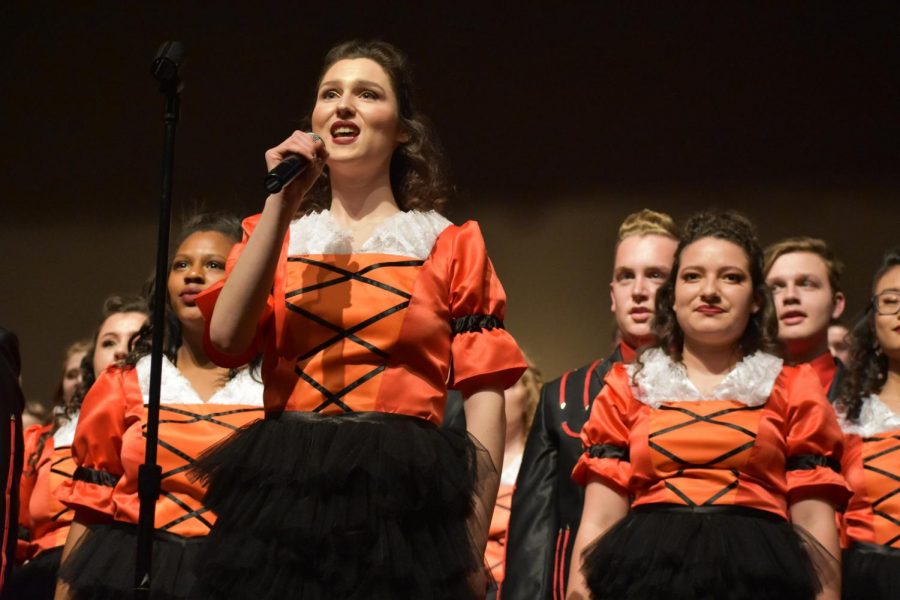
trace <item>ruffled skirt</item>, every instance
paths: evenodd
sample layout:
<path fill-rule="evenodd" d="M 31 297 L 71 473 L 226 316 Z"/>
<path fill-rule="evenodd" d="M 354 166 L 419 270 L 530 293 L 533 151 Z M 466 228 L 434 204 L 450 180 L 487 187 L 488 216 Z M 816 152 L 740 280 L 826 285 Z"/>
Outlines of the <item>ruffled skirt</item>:
<path fill-rule="evenodd" d="M 137 527 L 129 524 L 117 523 L 91 526 L 59 569 L 59 577 L 68 583 L 74 594 L 76 600 L 131 600 L 134 596 L 134 576 L 136 564 Z M 150 599 L 155 600 L 184 600 L 190 598 L 196 583 L 194 568 L 205 541 L 204 537 L 188 538 L 157 531 L 154 535 L 151 570 Z"/>
<path fill-rule="evenodd" d="M 481 570 L 482 561 L 475 550 L 466 524 L 473 512 L 473 498 L 479 477 L 491 460 L 464 432 L 443 430 L 420 418 L 382 413 L 352 413 L 336 416 L 290 412 L 250 424 L 200 458 L 196 471 L 209 487 L 204 502 L 218 516 L 198 571 L 200 598 L 304 599 L 431 599 L 462 600 L 473 597 L 468 579 Z"/>
<path fill-rule="evenodd" d="M 878 545 L 857 543 L 844 553 L 844 577 L 842 583 L 842 597 L 847 600 L 895 600 L 900 598 L 900 550 Z"/>
<path fill-rule="evenodd" d="M 16 600 L 53 600 L 60 560 L 63 548 L 59 546 L 42 552 L 29 562 L 23 565 L 18 565 L 13 568 L 12 575 L 6 587 L 3 597 Z"/>
<path fill-rule="evenodd" d="M 839 576 L 839 564 L 812 536 L 796 529 L 777 515 L 744 507 L 708 507 L 716 510 L 694 511 L 684 506 L 650 505 L 637 507 L 586 550 L 583 568 L 593 599 L 688 600 L 813 600 L 828 578 Z"/>

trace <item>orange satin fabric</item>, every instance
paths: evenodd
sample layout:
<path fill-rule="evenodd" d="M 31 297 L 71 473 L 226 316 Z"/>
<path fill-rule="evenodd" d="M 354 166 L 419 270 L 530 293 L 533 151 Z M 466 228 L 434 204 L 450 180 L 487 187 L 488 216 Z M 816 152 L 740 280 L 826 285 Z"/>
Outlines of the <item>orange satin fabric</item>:
<path fill-rule="evenodd" d="M 514 384 L 527 367 L 513 338 L 502 328 L 452 335 L 452 323 L 455 318 L 484 314 L 503 320 L 505 312 L 505 294 L 493 270 L 477 223 L 469 222 L 460 227 L 450 226 L 439 235 L 427 260 L 383 254 L 316 255 L 288 256 L 289 232 L 286 236 L 268 304 L 259 322 L 256 339 L 244 353 L 228 356 L 212 348 L 206 331 L 206 349 L 212 360 L 225 367 L 243 363 L 260 351 L 264 354 L 262 371 L 266 412 L 289 410 L 339 413 L 348 410 L 399 413 L 420 417 L 441 424 L 448 387 L 461 390 L 465 396 L 485 387 L 504 389 Z M 209 324 L 223 281 L 201 294 L 197 302 Z M 244 220 L 245 240 L 233 249 L 226 268 L 230 273 L 260 217 L 256 216 Z"/>
<path fill-rule="evenodd" d="M 808 366 L 784 367 L 766 404 L 751 408 L 736 400 L 672 401 L 654 409 L 634 399 L 625 366 L 618 363 L 607 376 L 606 385 L 593 403 L 591 417 L 581 432 L 585 448 L 604 445 L 627 449 L 628 455 L 621 458 L 593 458 L 585 451 L 575 468 L 572 476 L 584 486 L 592 477 L 633 499 L 632 505 L 667 503 L 687 505 L 740 505 L 768 511 L 786 518 L 789 502 L 819 496 L 842 506 L 850 493 L 841 475 L 826 466 L 785 471 L 785 461 L 791 457 L 809 455 L 839 460 L 843 443 L 836 418 L 814 371 Z"/>
<path fill-rule="evenodd" d="M 837 370 L 837 365 L 834 358 L 829 352 L 825 352 L 807 363 L 815 372 L 824 390 L 829 390 L 834 380 Z"/>
<path fill-rule="evenodd" d="M 43 551 L 64 545 L 74 513 L 55 497 L 54 492 L 64 481 L 70 480 L 76 466 L 72 457 L 70 445 L 56 447 L 52 435 L 46 438 L 32 468 L 30 462 L 39 445 L 43 434 L 52 430 L 53 424 L 43 426 L 33 426 L 24 432 L 25 464 L 20 486 L 20 507 L 19 526 L 28 531 L 28 541 L 20 539 L 17 548 L 17 561 L 30 560 Z"/>
<path fill-rule="evenodd" d="M 900 549 L 900 430 L 894 430 L 864 438 L 854 434 L 845 436 L 845 451 L 842 464 L 844 474 L 854 492 L 843 518 L 842 541 L 845 546 L 854 541 L 884 545 Z"/>
<path fill-rule="evenodd" d="M 487 546 L 485 552 L 485 564 L 494 581 L 498 583 L 503 582 L 505 571 L 506 541 L 511 511 L 511 503 L 515 485 L 500 483 L 498 494 L 489 529 Z"/>
<path fill-rule="evenodd" d="M 119 478 L 114 487 L 73 479 L 61 485 L 57 493 L 61 501 L 76 510 L 118 521 L 136 524 L 139 516 L 138 469 L 145 457 L 146 412 L 135 368 L 110 368 L 94 384 L 84 401 L 72 450 L 78 466 L 103 471 Z M 207 535 L 216 517 L 202 506 L 204 486 L 187 478 L 187 470 L 199 454 L 221 441 L 242 426 L 263 416 L 263 408 L 256 406 L 212 404 L 180 404 L 168 401 L 160 407 L 158 462 L 162 468 L 161 494 L 156 505 L 155 528 L 184 537 Z"/>

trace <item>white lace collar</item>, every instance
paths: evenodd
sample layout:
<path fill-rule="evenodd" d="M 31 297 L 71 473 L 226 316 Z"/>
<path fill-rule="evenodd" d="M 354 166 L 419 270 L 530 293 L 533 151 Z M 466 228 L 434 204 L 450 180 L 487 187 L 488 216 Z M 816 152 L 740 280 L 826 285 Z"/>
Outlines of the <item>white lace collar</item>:
<path fill-rule="evenodd" d="M 626 365 L 636 399 L 643 403 L 656 408 L 667 402 L 683 400 L 736 400 L 748 406 L 758 406 L 764 404 L 770 395 L 775 382 L 782 369 L 783 361 L 778 357 L 762 352 L 757 352 L 741 360 L 714 389 L 711 395 L 704 396 L 689 379 L 683 365 L 675 362 L 659 348 L 654 348 L 645 352 L 640 359 L 643 366 L 639 371 L 637 363 Z"/>
<path fill-rule="evenodd" d="M 352 246 L 353 239 L 351 233 L 342 229 L 328 209 L 317 213 L 310 213 L 292 222 L 290 226 L 289 246 L 288 251 L 289 255 L 374 253 L 387 254 L 424 259 L 430 254 L 436 238 L 452 223 L 435 211 L 401 211 L 389 217 L 376 227 L 371 237 L 355 252 Z"/>
<path fill-rule="evenodd" d="M 161 404 L 202 404 L 263 406 L 263 385 L 252 378 L 249 369 L 243 369 L 214 394 L 207 402 L 203 402 L 189 382 L 175 365 L 167 358 L 163 356 L 160 398 Z M 148 355 L 140 358 L 135 366 L 144 403 L 149 403 L 150 363 L 152 358 Z"/>
<path fill-rule="evenodd" d="M 894 430 L 900 429 L 900 416 L 880 400 L 876 393 L 864 399 L 858 422 L 854 423 L 847 421 L 843 414 L 838 416 L 844 433 L 858 435 L 862 437 L 866 437 Z"/>
<path fill-rule="evenodd" d="M 53 443 L 55 448 L 58 448 L 72 445 L 78 421 L 78 412 L 73 417 L 64 419 L 61 425 L 53 433 Z"/>

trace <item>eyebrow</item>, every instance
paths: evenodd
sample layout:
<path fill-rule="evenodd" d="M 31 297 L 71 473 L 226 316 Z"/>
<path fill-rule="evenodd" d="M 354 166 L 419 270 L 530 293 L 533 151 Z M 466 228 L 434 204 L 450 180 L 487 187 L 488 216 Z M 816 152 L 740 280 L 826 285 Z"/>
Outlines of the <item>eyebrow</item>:
<path fill-rule="evenodd" d="M 742 273 L 749 275 L 749 270 L 733 265 L 726 265 L 712 270 L 713 272 L 720 273 L 732 270 L 740 271 Z M 704 272 L 711 271 L 702 265 L 680 265 L 679 273 L 685 270 L 692 269 L 699 270 Z"/>
<path fill-rule="evenodd" d="M 384 90 L 383 86 L 375 82 L 367 80 L 353 80 L 350 82 L 351 86 L 360 87 L 374 87 L 380 90 Z M 319 85 L 320 89 L 327 86 L 339 86 L 344 84 L 344 82 L 337 80 L 331 80 L 323 82 L 320 86 Z"/>

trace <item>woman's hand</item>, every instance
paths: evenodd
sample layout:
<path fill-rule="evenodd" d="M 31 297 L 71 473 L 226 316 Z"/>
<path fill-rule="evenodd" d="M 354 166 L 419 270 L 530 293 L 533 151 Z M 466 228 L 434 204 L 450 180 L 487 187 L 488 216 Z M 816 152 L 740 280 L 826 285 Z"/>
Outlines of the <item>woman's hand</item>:
<path fill-rule="evenodd" d="M 299 206 L 303 198 L 321 174 L 328 157 L 328 153 L 321 138 L 317 134 L 295 131 L 287 139 L 277 146 L 268 150 L 265 154 L 266 166 L 269 171 L 273 169 L 290 155 L 300 155 L 310 162 L 306 169 L 284 187 L 276 196 L 281 196 L 284 206 L 290 210 L 291 217 Z"/>
<path fill-rule="evenodd" d="M 627 515 L 629 510 L 629 499 L 596 478 L 591 478 L 585 489 L 585 496 L 581 521 L 573 548 L 566 596 L 567 600 L 586 600 L 591 596 L 582 569 L 583 553 L 590 545 L 610 528 Z"/>

